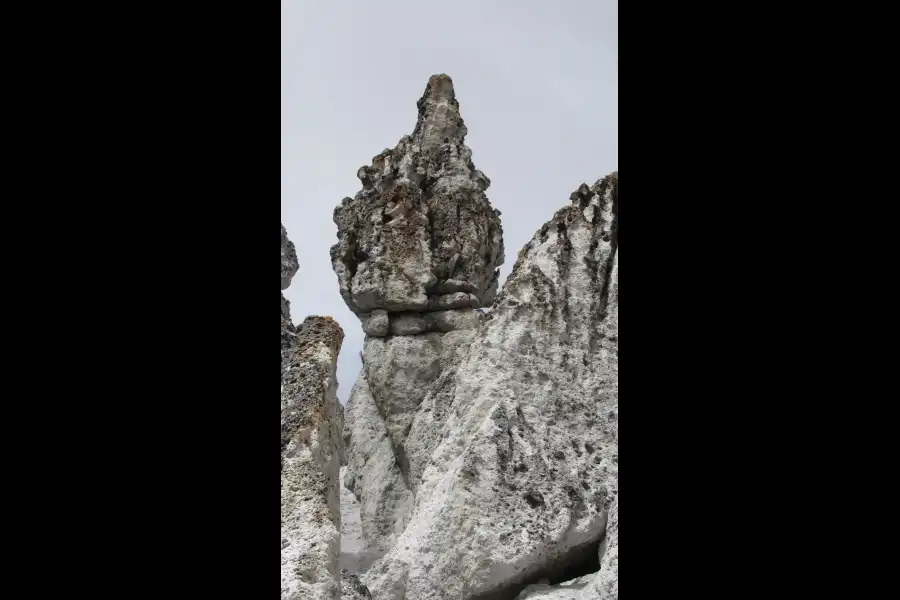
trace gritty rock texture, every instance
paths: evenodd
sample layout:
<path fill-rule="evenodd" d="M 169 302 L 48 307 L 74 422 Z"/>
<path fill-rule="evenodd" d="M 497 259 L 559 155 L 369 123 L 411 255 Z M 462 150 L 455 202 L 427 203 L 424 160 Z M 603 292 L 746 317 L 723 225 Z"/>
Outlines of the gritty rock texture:
<path fill-rule="evenodd" d="M 337 359 L 344 333 L 331 317 L 308 317 L 295 333 L 294 344 L 287 356 L 287 365 L 283 365 L 281 435 L 282 472 L 281 477 L 281 529 L 282 533 L 281 568 L 282 600 L 333 600 L 339 598 L 340 509 L 338 493 L 341 443 L 335 372 Z"/>
<path fill-rule="evenodd" d="M 387 311 L 382 309 L 375 309 L 371 313 L 359 315 L 363 329 L 366 334 L 371 336 L 382 337 L 387 336 L 391 328 Z"/>
<path fill-rule="evenodd" d="M 341 434 L 343 412 L 337 400 L 335 370 L 343 335 L 341 327 L 329 317 L 308 317 L 298 329 L 292 323 L 287 302 L 282 293 L 281 402 L 281 600 L 338 600 L 341 592 L 341 577 L 338 568 L 340 541 L 339 471 L 343 453 Z M 297 270 L 296 255 L 282 225 L 282 290 L 286 289 Z"/>
<path fill-rule="evenodd" d="M 344 569 L 341 574 L 341 598 L 344 600 L 372 600 L 372 597 L 367 587 L 363 584 L 358 575 L 351 573 Z"/>
<path fill-rule="evenodd" d="M 514 597 L 531 583 L 575 580 L 595 570 L 612 502 L 618 493 L 617 174 L 612 174 L 591 186 L 583 185 L 571 195 L 571 202 L 540 229 L 522 251 L 509 278 L 471 344 L 465 345 L 458 363 L 447 368 L 434 369 L 434 350 L 419 353 L 412 377 L 392 379 L 366 364 L 365 374 L 377 407 L 381 388 L 389 388 L 392 402 L 403 403 L 420 393 L 419 369 L 432 381 L 414 410 L 383 411 L 387 438 L 401 447 L 399 467 L 415 497 L 406 525 L 389 552 L 363 575 L 374 600 L 502 600 Z M 401 359 L 379 359 L 383 364 Z"/>
<path fill-rule="evenodd" d="M 358 499 L 362 532 L 365 546 L 377 556 L 383 555 L 390 547 L 405 525 L 405 516 L 411 507 L 412 497 L 397 463 L 384 419 L 379 412 L 363 372 L 359 377 L 350 395 L 346 409 L 344 436 L 349 460 L 343 484 Z"/>
<path fill-rule="evenodd" d="M 281 289 L 282 291 L 288 288 L 294 275 L 295 275 L 298 269 L 298 262 L 295 249 L 294 244 L 288 240 L 286 230 L 282 223 L 281 230 Z"/>
<path fill-rule="evenodd" d="M 606 534 L 600 549 L 600 571 L 594 574 L 577 578 L 555 585 L 551 585 L 545 582 L 529 586 L 518 596 L 518 600 L 618 600 L 618 494 L 613 502 L 609 512 Z"/>
<path fill-rule="evenodd" d="M 405 446 L 406 436 L 419 405 L 434 382 L 446 371 L 458 364 L 477 333 L 476 329 L 454 330 L 446 334 L 432 333 L 421 335 L 366 339 L 363 352 L 364 366 L 348 400 L 344 436 L 349 462 L 343 484 L 360 500 L 360 513 L 364 538 L 372 550 L 380 556 L 390 548 L 407 523 L 413 497 L 407 480 L 409 468 Z"/>
<path fill-rule="evenodd" d="M 357 172 L 364 188 L 352 199 L 346 197 L 333 215 L 338 227 L 338 244 L 332 248 L 332 260 L 343 298 L 360 319 L 367 336 L 362 353 L 363 371 L 348 400 L 344 438 L 348 451 L 348 468 L 343 482 L 359 500 L 362 533 L 371 551 L 380 555 L 388 550 L 406 525 L 413 498 L 407 478 L 409 466 L 403 446 L 416 411 L 440 373 L 459 362 L 461 349 L 471 343 L 484 317 L 476 308 L 489 304 L 496 294 L 498 269 L 504 258 L 499 212 L 492 209 L 484 192 L 491 182 L 475 168 L 464 142 L 466 133 L 451 80 L 445 75 L 432 76 L 419 103 L 419 117 L 412 135 L 403 137 L 393 150 L 385 150 Z"/>
<path fill-rule="evenodd" d="M 393 150 L 386 149 L 357 171 L 364 188 L 353 198 L 347 198 L 335 209 L 334 220 L 338 227 L 338 243 L 330 250 L 342 297 L 353 312 L 362 316 L 380 308 L 391 313 L 405 311 L 417 312 L 489 305 L 495 293 L 503 249 L 499 212 L 492 208 L 484 192 L 491 181 L 473 165 L 470 149 L 464 144 L 466 133 L 451 79 L 445 75 L 432 76 L 418 105 L 419 115 L 412 135 L 404 136 Z"/>
<path fill-rule="evenodd" d="M 618 600 L 618 494 L 612 504 L 609 515 L 606 538 L 601 549 L 602 553 L 600 558 L 601 562 L 600 570 L 594 578 L 593 586 L 596 593 L 594 597 L 599 600 Z"/>

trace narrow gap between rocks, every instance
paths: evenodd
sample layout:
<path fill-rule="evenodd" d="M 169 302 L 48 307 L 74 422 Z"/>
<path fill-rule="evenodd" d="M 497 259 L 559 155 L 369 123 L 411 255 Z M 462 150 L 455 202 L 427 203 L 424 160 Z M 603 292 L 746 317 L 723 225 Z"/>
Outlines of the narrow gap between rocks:
<path fill-rule="evenodd" d="M 367 548 L 362 533 L 359 503 L 352 492 L 344 487 L 343 482 L 347 467 L 341 467 L 339 483 L 341 522 L 341 550 L 339 558 L 339 569 L 345 569 L 353 574 L 362 575 L 379 556 Z"/>

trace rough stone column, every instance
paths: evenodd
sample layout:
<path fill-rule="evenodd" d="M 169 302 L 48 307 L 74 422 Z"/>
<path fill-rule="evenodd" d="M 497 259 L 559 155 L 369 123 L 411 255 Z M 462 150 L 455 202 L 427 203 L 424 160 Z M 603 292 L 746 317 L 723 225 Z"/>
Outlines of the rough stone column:
<path fill-rule="evenodd" d="M 492 208 L 485 193 L 491 181 L 473 165 L 471 151 L 464 143 L 466 132 L 451 79 L 444 74 L 432 76 L 418 104 L 418 117 L 413 133 L 402 138 L 394 149 L 384 150 L 356 172 L 363 186 L 354 198 L 345 198 L 334 212 L 338 242 L 330 251 L 342 298 L 358 317 L 367 336 L 362 355 L 364 367 L 347 404 L 345 439 L 348 449 L 348 466 L 345 484 L 360 499 L 363 534 L 373 551 L 386 551 L 403 529 L 412 503 L 416 482 L 409 480 L 405 441 L 417 409 L 435 381 L 458 363 L 465 347 L 470 344 L 484 317 L 477 308 L 490 305 L 494 297 L 504 253 L 499 212 Z"/>
<path fill-rule="evenodd" d="M 329 317 L 308 317 L 298 329 L 291 322 L 288 304 L 282 292 L 281 401 L 281 600 L 338 600 L 341 596 L 341 575 L 338 569 L 340 537 L 339 477 L 341 445 L 340 407 L 337 400 L 335 370 L 343 335 L 341 327 Z M 282 225 L 282 290 L 286 289 L 297 270 L 296 255 Z"/>

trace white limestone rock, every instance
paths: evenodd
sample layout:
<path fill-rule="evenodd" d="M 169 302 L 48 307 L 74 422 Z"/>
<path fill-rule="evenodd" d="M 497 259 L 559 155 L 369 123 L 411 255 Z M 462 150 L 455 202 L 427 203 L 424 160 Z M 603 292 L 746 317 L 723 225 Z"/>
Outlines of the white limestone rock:
<path fill-rule="evenodd" d="M 349 461 L 343 484 L 359 498 L 363 535 L 371 550 L 381 555 L 388 550 L 406 525 L 407 517 L 412 505 L 412 495 L 407 484 L 407 462 L 404 444 L 407 432 L 418 407 L 435 379 L 445 370 L 457 364 L 476 335 L 475 328 L 447 333 L 365 339 L 363 355 L 364 367 L 352 391 L 346 407 L 344 438 Z"/>
<path fill-rule="evenodd" d="M 355 495 L 344 485 L 340 485 L 341 525 L 341 552 L 339 565 L 342 570 L 357 574 L 365 572 L 373 562 L 383 554 L 370 550 L 362 532 L 362 527 L 360 505 Z M 347 467 L 343 466 L 340 475 L 342 482 L 346 477 Z"/>
<path fill-rule="evenodd" d="M 296 331 L 282 329 L 281 498 L 281 600 L 338 600 L 340 596 L 340 574 L 338 568 L 340 545 L 340 515 L 338 481 L 341 458 L 340 413 L 336 393 L 335 369 L 343 335 L 340 326 L 329 317 L 308 317 Z"/>
<path fill-rule="evenodd" d="M 618 494 L 610 509 L 606 538 L 601 549 L 601 563 L 600 570 L 593 578 L 594 597 L 598 600 L 618 600 Z M 586 596 L 583 600 L 590 600 Z"/>
<path fill-rule="evenodd" d="M 584 184 L 523 249 L 510 276 L 474 342 L 467 346 L 460 365 L 435 379 L 415 415 L 407 436 L 402 433 L 409 414 L 388 416 L 388 432 L 402 440 L 409 463 L 406 475 L 417 493 L 409 521 L 390 551 L 363 576 L 375 600 L 477 600 L 514 598 L 526 585 L 544 578 L 555 579 L 567 566 L 593 556 L 605 531 L 609 507 L 618 490 L 617 222 L 617 174 L 613 174 L 589 187 Z M 390 384 L 392 399 L 403 386 L 396 380 Z"/>
<path fill-rule="evenodd" d="M 363 541 L 367 550 L 378 556 L 383 555 L 391 546 L 406 524 L 405 518 L 412 504 L 412 497 L 397 463 L 385 423 L 371 394 L 363 370 L 350 394 L 345 413 L 344 441 L 347 447 L 348 463 L 343 481 L 345 487 L 352 492 L 359 501 L 359 508 Z"/>

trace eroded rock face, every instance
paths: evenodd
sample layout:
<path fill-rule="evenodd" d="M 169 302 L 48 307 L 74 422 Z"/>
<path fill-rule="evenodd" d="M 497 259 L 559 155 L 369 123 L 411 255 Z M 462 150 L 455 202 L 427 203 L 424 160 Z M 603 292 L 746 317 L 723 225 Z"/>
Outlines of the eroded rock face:
<path fill-rule="evenodd" d="M 408 434 L 401 435 L 408 415 L 392 424 L 385 418 L 387 437 L 402 440 L 408 466 L 402 471 L 416 500 L 405 527 L 389 552 L 363 576 L 375 600 L 479 600 L 512 598 L 529 584 L 542 580 L 563 581 L 575 567 L 596 562 L 613 500 L 618 493 L 617 174 L 612 174 L 590 187 L 583 185 L 571 195 L 571 203 L 556 213 L 521 251 L 516 266 L 472 343 L 466 346 L 459 363 L 440 372 L 415 410 Z"/>
<path fill-rule="evenodd" d="M 380 556 L 390 548 L 406 525 L 413 498 L 408 480 L 409 460 L 405 442 L 416 411 L 435 381 L 461 361 L 466 347 L 475 339 L 476 329 L 465 329 L 445 333 L 366 339 L 363 354 L 364 366 L 348 400 L 345 421 L 344 440 L 347 447 L 348 463 L 344 484 L 360 500 L 360 514 L 364 537 L 370 548 Z"/>
<path fill-rule="evenodd" d="M 342 410 L 337 400 L 335 370 L 343 335 L 341 327 L 329 317 L 308 317 L 298 329 L 292 323 L 287 302 L 282 292 L 281 395 L 281 600 L 339 600 L 341 590 L 341 580 L 338 564 L 340 545 L 339 469 L 342 456 Z M 282 225 L 282 291 L 286 288 L 297 269 L 296 257 Z"/>
<path fill-rule="evenodd" d="M 516 600 L 618 600 L 618 494 L 610 507 L 606 534 L 600 549 L 600 569 L 597 573 L 577 578 L 554 585 L 544 582 L 530 586 L 518 596 Z"/>
<path fill-rule="evenodd" d="M 611 507 L 609 517 L 605 541 L 601 551 L 601 566 L 592 583 L 596 594 L 592 597 L 601 600 L 618 600 L 618 494 Z"/>
<path fill-rule="evenodd" d="M 344 442 L 347 446 L 348 464 L 343 482 L 345 487 L 353 493 L 360 503 L 359 507 L 362 533 L 366 548 L 380 557 L 389 549 L 406 524 L 406 516 L 411 508 L 413 499 L 396 459 L 387 427 L 371 393 L 363 370 L 355 384 L 348 401 L 345 416 Z"/>
<path fill-rule="evenodd" d="M 298 269 L 298 262 L 294 245 L 287 237 L 287 233 L 285 228 L 282 223 L 281 228 L 281 289 L 282 291 L 288 288 L 294 275 L 295 275 Z"/>
<path fill-rule="evenodd" d="M 445 75 L 432 76 L 418 105 L 419 115 L 413 135 L 403 137 L 394 150 L 385 150 L 357 172 L 364 188 L 352 199 L 346 198 L 334 213 L 339 242 L 330 253 L 343 298 L 360 319 L 367 337 L 362 354 L 364 368 L 348 402 L 344 437 L 348 450 L 348 467 L 344 482 L 359 500 L 363 535 L 373 552 L 386 553 L 406 525 L 413 498 L 408 479 L 409 464 L 404 443 L 419 405 L 444 371 L 459 362 L 460 350 L 471 343 L 484 317 L 476 308 L 490 304 L 496 294 L 498 269 L 504 258 L 499 212 L 492 209 L 485 193 L 490 180 L 473 166 L 470 149 L 464 145 L 466 133 L 451 80 Z"/>
<path fill-rule="evenodd" d="M 341 588 L 342 592 L 341 596 L 342 600 L 372 600 L 372 596 L 366 586 L 363 584 L 358 575 L 351 573 L 344 569 L 341 574 Z"/>
<path fill-rule="evenodd" d="M 340 436 L 335 370 L 343 333 L 338 324 L 329 317 L 308 317 L 297 330 L 293 347 L 288 353 L 287 365 L 283 366 L 281 451 L 282 455 L 281 496 L 282 563 L 281 568 L 282 600 L 335 600 L 339 598 L 340 508 L 339 504 Z"/>
<path fill-rule="evenodd" d="M 419 116 L 412 136 L 404 136 L 393 150 L 386 149 L 357 171 L 364 188 L 353 198 L 346 198 L 334 211 L 339 241 L 330 252 L 344 302 L 365 321 L 374 318 L 379 324 L 386 314 L 405 311 L 420 312 L 490 305 L 494 295 L 503 254 L 502 232 L 498 212 L 492 208 L 484 192 L 491 181 L 474 166 L 469 148 L 464 144 L 466 129 L 459 111 L 452 82 L 447 75 L 432 76 L 419 103 Z M 387 335 L 387 328 L 373 324 L 368 335 Z M 386 311 L 375 318 L 367 315 L 378 310 Z"/>

